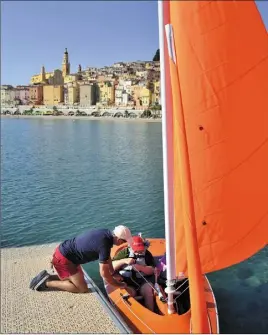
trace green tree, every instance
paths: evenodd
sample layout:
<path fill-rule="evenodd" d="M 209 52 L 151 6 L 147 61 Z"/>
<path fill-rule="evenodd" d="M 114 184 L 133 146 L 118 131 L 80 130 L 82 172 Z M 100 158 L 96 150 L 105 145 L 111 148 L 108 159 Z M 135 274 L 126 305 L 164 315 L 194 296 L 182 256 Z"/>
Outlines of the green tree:
<path fill-rule="evenodd" d="M 160 61 L 160 49 L 157 49 L 157 50 L 153 58 L 153 61 Z"/>

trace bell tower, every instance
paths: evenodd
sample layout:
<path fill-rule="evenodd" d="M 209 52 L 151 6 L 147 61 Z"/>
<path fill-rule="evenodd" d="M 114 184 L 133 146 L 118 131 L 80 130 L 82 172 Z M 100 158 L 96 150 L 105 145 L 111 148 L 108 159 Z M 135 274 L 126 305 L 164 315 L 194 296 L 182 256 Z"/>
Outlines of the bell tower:
<path fill-rule="evenodd" d="M 70 66 L 68 54 L 67 48 L 65 48 L 65 49 L 62 65 L 62 74 L 64 78 L 65 76 L 70 74 Z"/>
<path fill-rule="evenodd" d="M 42 66 L 41 71 L 41 82 L 45 82 L 46 80 L 45 68 L 46 67 Z"/>

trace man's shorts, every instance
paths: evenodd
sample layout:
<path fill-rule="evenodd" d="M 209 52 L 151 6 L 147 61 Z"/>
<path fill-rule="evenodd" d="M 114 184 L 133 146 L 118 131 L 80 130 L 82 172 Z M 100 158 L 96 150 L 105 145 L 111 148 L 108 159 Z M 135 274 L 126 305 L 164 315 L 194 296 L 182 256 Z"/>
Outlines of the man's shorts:
<path fill-rule="evenodd" d="M 83 274 L 82 268 L 81 265 L 78 265 L 73 263 L 62 255 L 59 249 L 59 247 L 57 247 L 53 255 L 52 262 L 52 263 L 60 278 L 61 280 L 66 279 L 71 276 L 74 275 L 79 272 Z"/>

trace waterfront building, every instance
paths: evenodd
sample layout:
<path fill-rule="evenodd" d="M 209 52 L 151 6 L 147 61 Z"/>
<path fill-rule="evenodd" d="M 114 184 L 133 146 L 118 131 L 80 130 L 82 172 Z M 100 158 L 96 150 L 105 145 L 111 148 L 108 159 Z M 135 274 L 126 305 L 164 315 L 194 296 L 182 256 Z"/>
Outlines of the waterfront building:
<path fill-rule="evenodd" d="M 130 94 L 129 94 L 125 92 L 122 94 L 122 102 L 123 106 L 127 106 L 130 100 Z"/>
<path fill-rule="evenodd" d="M 136 108 L 140 108 L 142 103 L 141 100 L 141 95 L 143 87 L 137 84 L 132 86 L 133 92 L 133 98 Z"/>
<path fill-rule="evenodd" d="M 122 105 L 123 101 L 122 102 L 123 98 L 123 89 L 124 89 L 123 85 L 118 84 L 117 86 L 116 84 L 115 91 L 115 105 L 118 106 Z"/>
<path fill-rule="evenodd" d="M 14 106 L 15 104 L 15 90 L 13 86 L 9 85 L 1 85 L 1 106 Z"/>
<path fill-rule="evenodd" d="M 152 101 L 152 94 L 151 90 L 146 87 L 143 87 L 140 94 L 141 102 L 143 107 L 149 107 L 151 105 Z"/>
<path fill-rule="evenodd" d="M 156 81 L 152 83 L 154 84 L 153 88 L 152 99 L 152 103 L 153 105 L 158 104 L 160 104 L 160 81 Z"/>
<path fill-rule="evenodd" d="M 15 89 L 15 99 L 18 103 L 20 105 L 27 105 L 29 102 L 30 90 L 29 86 L 17 86 Z"/>
<path fill-rule="evenodd" d="M 91 106 L 96 104 L 96 85 L 94 84 L 90 84 L 82 83 L 84 84 L 80 84 L 80 106 L 82 107 L 86 107 Z"/>
<path fill-rule="evenodd" d="M 115 96 L 115 89 L 114 82 L 110 81 L 102 81 L 97 83 L 97 93 L 98 99 L 97 101 L 101 103 L 103 105 L 112 105 L 114 104 Z"/>
<path fill-rule="evenodd" d="M 123 87 L 125 92 L 126 93 L 130 95 L 132 94 L 132 81 L 130 80 L 126 80 L 122 82 Z"/>
<path fill-rule="evenodd" d="M 43 86 L 41 85 L 34 85 L 29 87 L 29 103 L 35 105 L 39 105 L 43 104 Z"/>
<path fill-rule="evenodd" d="M 44 105 L 49 106 L 56 106 L 62 104 L 64 100 L 63 91 L 63 85 L 44 85 L 43 88 L 43 97 Z"/>
<path fill-rule="evenodd" d="M 78 104 L 79 102 L 79 88 L 80 88 L 77 82 L 71 82 L 64 85 L 64 101 L 65 105 L 71 105 Z"/>

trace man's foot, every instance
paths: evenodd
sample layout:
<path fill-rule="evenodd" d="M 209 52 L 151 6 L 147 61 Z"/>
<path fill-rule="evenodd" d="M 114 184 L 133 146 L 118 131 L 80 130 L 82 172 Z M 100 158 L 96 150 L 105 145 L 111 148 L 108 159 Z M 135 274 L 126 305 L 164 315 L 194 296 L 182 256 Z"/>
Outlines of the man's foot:
<path fill-rule="evenodd" d="M 45 270 L 43 270 L 35 277 L 31 280 L 30 285 L 30 289 L 35 290 L 40 290 L 45 289 L 46 286 L 45 285 L 46 280 L 49 278 L 49 275 L 47 271 Z"/>

